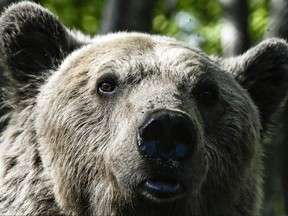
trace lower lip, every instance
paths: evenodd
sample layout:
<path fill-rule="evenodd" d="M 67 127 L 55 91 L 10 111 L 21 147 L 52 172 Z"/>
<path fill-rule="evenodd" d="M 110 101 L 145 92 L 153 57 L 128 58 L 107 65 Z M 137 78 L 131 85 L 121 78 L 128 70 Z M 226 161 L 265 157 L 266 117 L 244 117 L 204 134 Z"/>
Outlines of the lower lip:
<path fill-rule="evenodd" d="M 171 201 L 177 199 L 178 199 L 183 196 L 185 191 L 183 185 L 180 183 L 175 181 L 155 180 L 148 180 L 141 185 L 141 193 L 146 197 L 154 200 L 163 201 Z"/>

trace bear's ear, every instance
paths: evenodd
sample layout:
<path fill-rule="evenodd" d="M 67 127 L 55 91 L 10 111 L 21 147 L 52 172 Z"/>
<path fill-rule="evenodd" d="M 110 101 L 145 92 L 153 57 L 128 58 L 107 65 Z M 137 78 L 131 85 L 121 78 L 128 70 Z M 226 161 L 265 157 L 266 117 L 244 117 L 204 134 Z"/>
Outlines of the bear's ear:
<path fill-rule="evenodd" d="M 255 47 L 249 50 L 241 56 L 219 60 L 226 71 L 230 71 L 235 78 L 237 82 L 241 84 L 247 90 L 257 106 L 260 112 L 263 129 L 265 130 L 270 121 L 272 116 L 278 109 L 287 96 L 288 84 L 288 45 L 284 40 L 273 38 L 264 41 Z"/>
<path fill-rule="evenodd" d="M 34 3 L 28 2 L 20 2 L 22 3 L 14 4 L 6 9 L 0 18 L 0 49 L 1 65 L 7 78 L 15 84 L 21 87 L 29 83 L 30 84 L 37 80 L 47 71 L 51 69 L 56 68 L 67 55 L 82 45 L 82 42 L 78 41 L 58 20 L 56 17 L 47 10 Z"/>

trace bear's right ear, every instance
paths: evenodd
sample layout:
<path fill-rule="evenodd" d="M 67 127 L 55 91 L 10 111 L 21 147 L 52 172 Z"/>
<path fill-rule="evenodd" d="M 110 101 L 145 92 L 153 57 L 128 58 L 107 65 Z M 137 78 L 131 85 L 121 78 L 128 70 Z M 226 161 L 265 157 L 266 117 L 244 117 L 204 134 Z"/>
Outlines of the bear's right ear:
<path fill-rule="evenodd" d="M 36 4 L 31 2 L 22 2 L 8 7 L 3 13 L 0 19 L 0 54 L 2 66 L 4 70 L 4 73 L 8 79 L 18 86 L 22 87 L 32 83 L 36 80 L 40 80 L 41 75 L 49 70 L 57 67 L 66 56 L 74 50 L 83 45 L 83 43 L 79 41 L 60 23 L 56 17 L 47 10 Z"/>

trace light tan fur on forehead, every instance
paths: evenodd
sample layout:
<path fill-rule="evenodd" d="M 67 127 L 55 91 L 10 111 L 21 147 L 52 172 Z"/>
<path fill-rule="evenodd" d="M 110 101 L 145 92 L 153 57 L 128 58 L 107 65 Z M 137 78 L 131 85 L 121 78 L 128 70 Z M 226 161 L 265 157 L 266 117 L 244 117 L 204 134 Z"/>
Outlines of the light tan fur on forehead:
<path fill-rule="evenodd" d="M 87 45 L 78 50 L 74 52 L 67 58 L 62 66 L 66 70 L 70 68 L 74 68 L 78 64 L 89 67 L 90 67 L 92 63 L 96 60 L 100 61 L 107 60 L 105 61 L 120 58 L 127 55 L 140 54 L 145 52 L 148 50 L 152 50 L 154 45 L 155 45 L 148 35 L 142 34 L 135 34 L 131 35 L 124 33 L 117 34 L 113 34 L 105 36 L 99 36 L 90 41 Z"/>
<path fill-rule="evenodd" d="M 133 56 L 133 58 L 140 55 L 141 56 L 148 54 L 153 55 L 155 60 L 157 59 L 159 63 L 172 64 L 176 64 L 188 62 L 194 61 L 193 62 L 198 65 L 204 56 L 200 50 L 186 46 L 184 43 L 179 42 L 173 39 L 161 36 L 153 36 L 145 34 L 139 33 L 127 34 L 129 33 L 119 33 L 105 36 L 99 36 L 93 39 L 89 44 L 85 46 L 81 49 L 73 53 L 68 59 L 69 63 L 63 66 L 68 65 L 74 67 L 75 65 L 80 63 L 87 66 L 92 62 L 96 60 L 100 61 L 107 60 L 105 61 L 120 59 Z"/>

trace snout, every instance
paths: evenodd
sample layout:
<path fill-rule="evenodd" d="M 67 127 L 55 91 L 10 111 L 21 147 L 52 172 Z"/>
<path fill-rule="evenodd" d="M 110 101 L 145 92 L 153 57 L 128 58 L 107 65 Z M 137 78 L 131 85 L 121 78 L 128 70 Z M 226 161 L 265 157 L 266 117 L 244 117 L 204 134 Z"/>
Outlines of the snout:
<path fill-rule="evenodd" d="M 188 189 L 187 178 L 185 173 L 181 173 L 180 169 L 174 166 L 170 167 L 169 164 L 173 164 L 175 162 L 180 162 L 177 164 L 184 164 L 182 162 L 192 156 L 196 143 L 196 133 L 191 119 L 188 115 L 178 111 L 166 110 L 157 110 L 147 116 L 143 124 L 139 127 L 137 135 L 137 141 L 140 153 L 142 155 L 146 158 L 152 159 L 150 165 L 149 165 L 151 173 L 147 174 L 151 177 L 144 180 L 139 188 L 140 193 L 153 200 L 162 201 L 169 201 L 177 199 L 184 196 Z"/>
<path fill-rule="evenodd" d="M 192 155 L 195 146 L 196 140 L 196 135 L 194 127 L 191 120 L 189 116 L 183 113 L 178 111 L 164 110 L 157 110 L 152 113 L 148 116 L 144 122 L 140 127 L 137 134 L 137 140 L 140 152 L 144 155 L 155 159 L 159 159 L 165 161 L 181 161 L 186 159 Z"/>

